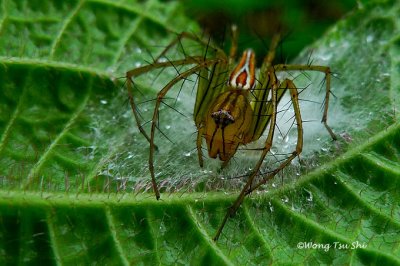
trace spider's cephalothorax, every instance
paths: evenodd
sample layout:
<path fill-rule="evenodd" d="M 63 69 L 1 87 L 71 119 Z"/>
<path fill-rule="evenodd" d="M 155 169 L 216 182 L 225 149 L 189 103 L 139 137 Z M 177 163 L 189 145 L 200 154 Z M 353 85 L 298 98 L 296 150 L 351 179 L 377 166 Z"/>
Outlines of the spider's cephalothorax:
<path fill-rule="evenodd" d="M 248 135 L 253 115 L 253 112 L 248 97 L 250 89 L 253 88 L 255 79 L 255 56 L 253 51 L 249 49 L 244 52 L 240 61 L 236 67 L 232 72 L 226 85 L 228 87 L 226 91 L 217 97 L 212 104 L 205 119 L 205 125 L 204 136 L 207 143 L 208 153 L 211 158 L 216 158 L 219 154 L 219 159 L 223 161 L 228 161 L 236 152 L 239 145 L 248 143 L 252 140 Z"/>

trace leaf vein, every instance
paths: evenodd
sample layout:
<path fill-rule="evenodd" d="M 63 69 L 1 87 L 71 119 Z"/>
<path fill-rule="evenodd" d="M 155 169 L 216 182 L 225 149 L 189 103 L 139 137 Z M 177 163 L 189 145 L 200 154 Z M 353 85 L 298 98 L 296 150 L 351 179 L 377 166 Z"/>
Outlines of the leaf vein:
<path fill-rule="evenodd" d="M 51 208 L 46 211 L 46 220 L 48 228 L 49 236 L 50 241 L 51 239 L 50 245 L 52 249 L 55 261 L 57 265 L 62 265 L 62 260 L 60 255 L 59 248 L 56 244 L 60 241 L 57 241 L 56 236 L 53 220 L 54 219 L 52 216 L 52 210 Z"/>
<path fill-rule="evenodd" d="M 9 0 L 4 0 L 2 3 L 2 9 L 3 15 L 0 21 L 0 35 L 2 31 L 6 21 L 8 17 L 7 6 Z"/>
<path fill-rule="evenodd" d="M 342 243 L 346 243 L 350 245 L 353 241 L 329 229 L 299 213 L 292 210 L 278 200 L 272 199 L 273 202 L 283 211 L 290 215 L 294 218 L 298 220 L 298 222 L 307 224 L 319 233 L 319 234 L 334 238 L 338 240 Z M 392 260 L 393 264 L 395 262 L 400 265 L 400 260 L 392 255 L 391 253 L 384 252 L 384 251 L 371 248 L 366 248 L 364 249 L 354 249 L 354 253 L 375 253 L 379 254 L 387 259 Z"/>
<path fill-rule="evenodd" d="M 272 253 L 271 252 L 271 248 L 259 231 L 256 227 L 250 215 L 247 205 L 244 205 L 243 207 L 243 211 L 245 215 L 247 222 L 250 227 L 250 228 L 254 233 L 254 234 L 259 240 L 262 244 L 263 247 L 267 253 L 268 257 L 271 257 Z"/>
<path fill-rule="evenodd" d="M 105 209 L 105 217 L 106 215 L 108 225 L 110 230 L 109 230 L 113 240 L 114 245 L 120 258 L 123 265 L 130 265 L 129 261 L 127 259 L 117 235 L 117 229 L 116 229 L 114 220 L 109 206 L 108 205 Z"/>
<path fill-rule="evenodd" d="M 34 165 L 29 173 L 27 178 L 23 185 L 24 188 L 27 188 L 34 180 L 35 179 L 38 172 L 42 166 L 46 161 L 48 157 L 57 145 L 60 140 L 66 135 L 73 124 L 84 109 L 88 101 L 92 85 L 93 85 L 93 78 L 91 78 L 88 85 L 88 91 L 80 106 L 77 109 L 72 115 L 70 119 L 66 124 L 63 129 L 57 136 L 47 149 L 41 156 L 35 165 Z"/>
<path fill-rule="evenodd" d="M 214 251 L 214 254 L 219 257 L 222 261 L 224 261 L 226 265 L 233 265 L 233 264 L 223 253 L 218 247 L 215 242 L 211 239 L 204 228 L 198 220 L 191 206 L 187 204 L 186 208 L 185 208 L 189 218 L 197 230 L 204 241 L 210 248 L 210 250 Z"/>
<path fill-rule="evenodd" d="M 373 207 L 362 199 L 358 194 L 353 191 L 355 190 L 351 188 L 347 182 L 345 182 L 345 174 L 338 171 L 338 172 L 335 173 L 334 177 L 342 186 L 346 191 L 346 193 L 347 193 L 353 197 L 354 201 L 356 201 L 362 206 L 370 212 L 374 214 L 376 216 L 378 216 L 388 221 L 395 226 L 400 229 L 400 223 L 395 220 L 391 217 L 384 214 L 377 209 Z"/>
<path fill-rule="evenodd" d="M 50 52 L 49 57 L 52 60 L 56 51 L 57 46 L 58 46 L 65 31 L 73 19 L 78 13 L 82 6 L 85 1 L 86 0 L 80 0 L 76 6 L 65 19 L 53 43 L 52 43 Z"/>
<path fill-rule="evenodd" d="M 0 155 L 3 150 L 6 144 L 7 140 L 10 135 L 12 127 L 13 127 L 14 123 L 18 116 L 21 110 L 23 103 L 24 96 L 26 92 L 26 88 L 27 88 L 26 84 L 31 77 L 31 75 L 29 74 L 26 79 L 25 85 L 23 86 L 23 90 L 18 100 L 18 103 L 10 119 L 5 127 L 4 133 L 3 134 L 0 140 Z"/>

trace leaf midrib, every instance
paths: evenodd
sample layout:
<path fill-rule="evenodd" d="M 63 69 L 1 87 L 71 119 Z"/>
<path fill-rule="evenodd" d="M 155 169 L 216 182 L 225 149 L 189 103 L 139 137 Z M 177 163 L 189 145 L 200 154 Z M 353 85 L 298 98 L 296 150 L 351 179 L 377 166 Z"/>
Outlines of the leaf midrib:
<path fill-rule="evenodd" d="M 134 202 L 139 205 L 146 205 L 155 203 L 168 205 L 172 203 L 179 204 L 195 203 L 200 200 L 206 202 L 215 202 L 216 199 L 219 202 L 232 202 L 236 197 L 238 192 L 232 192 L 227 194 L 226 192 L 208 192 L 204 193 L 194 192 L 184 194 L 178 193 L 175 194 L 171 193 L 163 195 L 161 201 L 155 201 L 153 193 L 145 193 L 137 195 L 130 194 L 114 193 L 107 194 L 101 193 L 88 193 L 77 194 L 58 192 L 48 192 L 44 193 L 36 192 L 27 192 L 16 190 L 0 190 L 0 202 L 5 202 L 12 199 L 13 203 L 26 204 L 25 197 L 32 199 L 27 203 L 32 204 L 46 205 L 51 202 L 63 205 L 65 204 L 69 205 L 73 201 L 75 205 L 88 206 L 103 206 L 105 201 L 109 204 L 130 205 Z M 339 165 L 350 161 L 354 156 L 358 156 L 365 150 L 375 145 L 390 135 L 400 131 L 400 121 L 399 121 L 369 139 L 364 143 L 358 146 L 335 159 L 335 160 L 324 165 L 300 179 L 296 182 L 288 186 L 284 186 L 278 189 L 257 195 L 256 197 L 261 197 L 267 199 L 273 198 L 276 195 L 282 195 L 292 190 L 298 189 L 323 175 L 332 171 Z"/>

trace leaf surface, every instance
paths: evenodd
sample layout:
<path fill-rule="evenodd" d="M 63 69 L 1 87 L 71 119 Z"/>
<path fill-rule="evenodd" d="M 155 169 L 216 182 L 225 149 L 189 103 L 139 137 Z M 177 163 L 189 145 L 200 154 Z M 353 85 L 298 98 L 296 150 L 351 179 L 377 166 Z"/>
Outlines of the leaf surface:
<path fill-rule="evenodd" d="M 157 142 L 161 149 L 157 157 L 158 173 L 163 190 L 176 193 L 163 193 L 161 201 L 157 202 L 152 194 L 142 192 L 149 189 L 147 163 L 148 145 L 135 126 L 124 88 L 115 79 L 152 57 L 144 50 L 160 51 L 181 29 L 198 31 L 197 25 L 184 16 L 181 3 L 152 1 L 138 2 L 97 0 L 85 1 L 2 1 L 0 19 L 0 236 L 1 264 L 88 264 L 95 261 L 101 264 L 198 264 L 233 265 L 274 263 L 281 264 L 369 264 L 400 265 L 400 162 L 400 126 L 398 119 L 400 80 L 400 4 L 396 1 L 368 3 L 339 22 L 311 47 L 316 64 L 329 65 L 338 78 L 332 81 L 333 98 L 330 108 L 329 123 L 342 138 L 337 144 L 331 142 L 318 122 L 306 128 L 304 159 L 307 165 L 299 178 L 288 169 L 283 184 L 276 180 L 266 186 L 264 191 L 251 195 L 234 218 L 229 221 L 220 240 L 216 244 L 211 240 L 229 205 L 238 194 L 237 189 L 243 180 L 221 180 L 221 175 L 235 176 L 247 166 L 238 164 L 219 174 L 216 162 L 208 159 L 206 169 L 200 169 L 192 152 L 194 127 L 191 117 L 182 118 L 175 111 L 165 112 L 161 126 L 173 140 L 173 145 L 159 135 Z M 142 98 L 151 98 L 169 78 L 165 75 L 153 83 L 141 81 Z M 189 85 L 182 93 L 179 108 L 194 107 Z M 298 62 L 307 62 L 309 50 L 299 56 Z M 250 157 L 249 161 L 254 164 L 255 159 L 244 152 L 238 158 Z M 306 106 L 305 115 L 316 112 Z M 226 183 L 234 185 L 225 190 Z"/>

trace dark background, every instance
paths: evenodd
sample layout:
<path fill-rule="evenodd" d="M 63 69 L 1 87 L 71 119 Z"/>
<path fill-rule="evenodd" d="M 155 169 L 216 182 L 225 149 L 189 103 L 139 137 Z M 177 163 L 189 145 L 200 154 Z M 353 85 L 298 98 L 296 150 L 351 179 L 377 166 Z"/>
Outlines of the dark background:
<path fill-rule="evenodd" d="M 282 1 L 274 0 L 270 1 L 250 0 L 246 1 L 240 0 L 189 0 L 185 2 L 186 13 L 193 17 L 199 22 L 206 34 L 211 35 L 213 39 L 222 44 L 227 38 L 230 29 L 230 25 L 237 24 L 239 31 L 239 53 L 244 49 L 248 47 L 253 48 L 258 56 L 258 62 L 266 54 L 271 36 L 278 32 L 284 36 L 276 61 L 289 61 L 295 57 L 303 48 L 317 39 L 333 24 L 357 6 L 356 0 L 325 1 L 311 0 L 288 0 Z M 223 45 L 226 49 L 227 45 Z"/>

